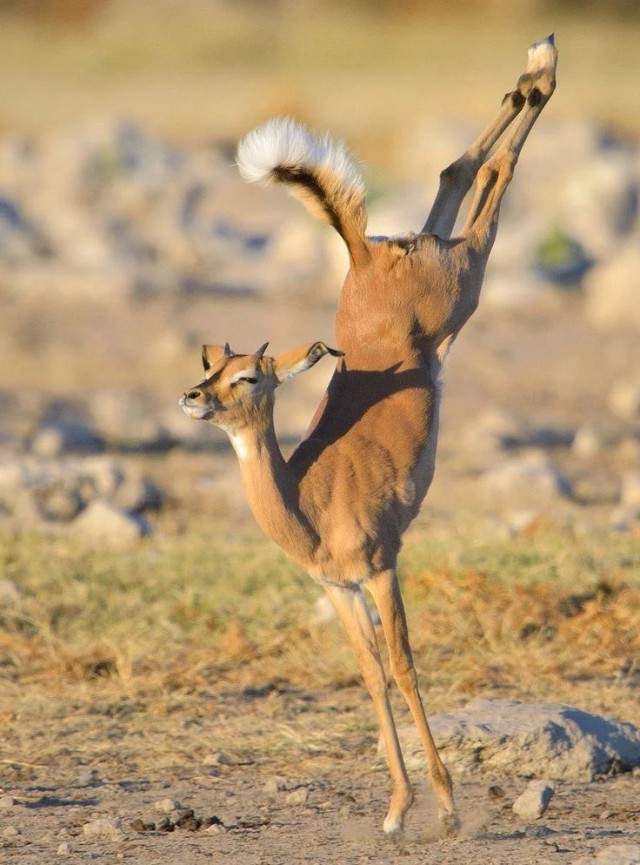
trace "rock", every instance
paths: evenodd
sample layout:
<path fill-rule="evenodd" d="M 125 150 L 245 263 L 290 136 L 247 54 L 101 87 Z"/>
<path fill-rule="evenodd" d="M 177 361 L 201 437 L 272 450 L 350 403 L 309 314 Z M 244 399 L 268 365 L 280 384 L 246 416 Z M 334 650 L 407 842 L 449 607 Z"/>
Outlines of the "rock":
<path fill-rule="evenodd" d="M 0 606 L 11 606 L 19 602 L 21 595 L 20 591 L 16 583 L 8 579 L 0 579 Z M 12 798 L 7 796 L 0 798 L 0 809 L 2 806 L 2 800 Z"/>
<path fill-rule="evenodd" d="M 160 509 L 163 499 L 161 490 L 153 483 L 143 478 L 135 477 L 126 477 L 118 487 L 111 500 L 118 507 L 131 513 L 140 513 L 151 510 L 156 511 Z"/>
<path fill-rule="evenodd" d="M 615 416 L 628 421 L 633 421 L 640 418 L 640 381 L 634 380 L 632 381 L 621 381 L 615 384 L 609 395 L 608 402 L 609 408 Z"/>
<path fill-rule="evenodd" d="M 525 433 L 525 427 L 523 421 L 505 409 L 493 408 L 481 413 L 472 423 L 468 424 L 464 431 L 464 441 L 469 450 L 492 454 L 497 453 L 515 446 L 521 442 Z"/>
<path fill-rule="evenodd" d="M 558 472 L 544 455 L 534 452 L 523 456 L 507 460 L 484 473 L 481 479 L 481 488 L 493 506 L 503 507 L 507 505 L 516 505 L 520 508 L 539 508 L 541 504 L 554 502 L 562 495 L 567 495 L 570 488 L 568 481 Z"/>
<path fill-rule="evenodd" d="M 640 845 L 634 844 L 615 844 L 603 848 L 592 855 L 584 856 L 574 861 L 571 865 L 640 865 Z"/>
<path fill-rule="evenodd" d="M 6 826 L 2 831 L 2 837 L 9 839 L 14 838 L 21 835 L 21 831 L 17 827 L 13 826 Z"/>
<path fill-rule="evenodd" d="M 74 852 L 71 843 L 67 841 L 64 841 L 58 846 L 57 851 L 57 855 L 64 856 L 69 855 Z"/>
<path fill-rule="evenodd" d="M 622 507 L 618 507 L 610 514 L 609 522 L 612 529 L 617 532 L 627 532 L 632 530 L 640 525 L 640 511 L 634 509 L 630 509 Z"/>
<path fill-rule="evenodd" d="M 71 529 L 75 535 L 89 545 L 96 547 L 103 547 L 113 551 L 123 551 L 134 547 L 148 531 L 147 527 L 138 519 L 132 516 L 101 499 L 95 499 L 70 525 Z"/>
<path fill-rule="evenodd" d="M 58 457 L 67 453 L 85 453 L 90 454 L 101 453 L 105 447 L 104 440 L 95 431 L 85 424 L 78 422 L 56 421 L 48 421 L 39 428 L 31 439 L 30 451 L 38 456 L 47 458 Z"/>
<path fill-rule="evenodd" d="M 584 458 L 590 458 L 602 453 L 606 446 L 606 441 L 602 434 L 593 428 L 584 426 L 576 430 L 572 444 L 572 452 L 577 456 Z"/>
<path fill-rule="evenodd" d="M 290 780 L 283 776 L 276 775 L 269 778 L 265 783 L 263 790 L 266 794 L 271 795 L 289 790 L 294 786 Z"/>
<path fill-rule="evenodd" d="M 15 801 L 12 796 L 8 795 L 0 796 L 0 810 L 8 810 L 14 807 Z"/>
<path fill-rule="evenodd" d="M 165 798 L 154 802 L 154 807 L 156 811 L 167 814 L 180 809 L 183 807 L 178 802 L 169 798 Z"/>
<path fill-rule="evenodd" d="M 58 522 L 68 522 L 77 516 L 82 509 L 84 504 L 83 499 L 78 490 L 66 488 L 61 484 L 54 483 L 53 485 L 42 488 L 35 491 L 35 500 L 38 513 L 45 521 Z"/>
<path fill-rule="evenodd" d="M 623 475 L 622 479 L 621 488 L 620 504 L 629 511 L 640 512 L 640 471 L 629 471 Z"/>
<path fill-rule="evenodd" d="M 114 842 L 120 842 L 124 840 L 124 835 L 121 829 L 121 822 L 119 818 L 101 818 L 90 821 L 83 826 L 83 833 L 86 838 L 91 839 L 101 839 Z"/>
<path fill-rule="evenodd" d="M 456 773 L 469 773 L 482 770 L 503 772 L 524 777 L 587 782 L 600 775 L 627 770 L 640 765 L 640 732 L 632 725 L 559 704 L 532 704 L 511 700 L 492 700 L 476 698 L 458 712 L 437 714 L 428 719 L 444 762 Z M 408 768 L 425 768 L 424 755 L 415 726 L 400 727 L 399 734 Z"/>
<path fill-rule="evenodd" d="M 512 808 L 513 812 L 523 819 L 528 820 L 538 819 L 544 814 L 555 791 L 553 786 L 544 780 L 530 782 L 527 788 L 514 802 Z"/>
<path fill-rule="evenodd" d="M 286 804 L 291 805 L 302 805 L 306 804 L 309 796 L 309 789 L 306 787 L 302 787 L 291 792 L 286 795 L 285 800 Z"/>
<path fill-rule="evenodd" d="M 614 328 L 637 329 L 640 325 L 640 306 L 637 302 L 636 276 L 640 268 L 640 246 L 636 237 L 619 246 L 609 260 L 596 267 L 585 277 L 584 286 L 586 294 L 585 311 L 588 318 L 593 324 L 605 330 Z"/>

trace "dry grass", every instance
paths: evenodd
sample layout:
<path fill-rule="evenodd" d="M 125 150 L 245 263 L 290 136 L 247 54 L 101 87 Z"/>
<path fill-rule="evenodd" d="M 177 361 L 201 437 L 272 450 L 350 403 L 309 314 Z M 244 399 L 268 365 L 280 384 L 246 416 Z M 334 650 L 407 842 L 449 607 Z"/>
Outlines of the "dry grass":
<path fill-rule="evenodd" d="M 356 667 L 338 626 L 313 623 L 313 604 L 320 591 L 267 542 L 252 535 L 237 535 L 231 542 L 203 526 L 183 537 L 156 541 L 126 556 L 88 553 L 64 540 L 3 533 L 3 572 L 22 589 L 20 601 L 1 607 L 0 670 L 15 699 L 27 682 L 33 693 L 79 694 L 95 698 L 103 689 L 131 697 L 209 687 L 252 686 L 281 682 L 308 688 L 337 687 L 357 681 Z M 640 721 L 635 702 L 626 704 L 638 679 L 637 659 L 640 655 L 640 589 L 637 551 L 631 538 L 613 543 L 602 535 L 577 540 L 570 532 L 542 527 L 534 536 L 510 542 L 462 548 L 453 539 L 447 548 L 413 540 L 404 559 L 404 581 L 418 666 L 440 703 L 457 703 L 480 690 L 530 698 L 552 697 L 569 699 L 578 692 L 589 707 L 619 712 L 621 699 L 629 720 Z"/>

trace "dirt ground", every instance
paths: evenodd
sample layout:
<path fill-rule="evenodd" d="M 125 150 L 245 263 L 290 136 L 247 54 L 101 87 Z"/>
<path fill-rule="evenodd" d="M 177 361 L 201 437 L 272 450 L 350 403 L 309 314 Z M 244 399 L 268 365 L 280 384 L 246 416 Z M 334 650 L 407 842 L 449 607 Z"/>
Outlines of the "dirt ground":
<path fill-rule="evenodd" d="M 640 776 L 629 774 L 585 784 L 559 783 L 548 810 L 540 820 L 526 823 L 512 813 L 511 804 L 527 783 L 521 779 L 481 775 L 455 783 L 462 826 L 457 838 L 440 837 L 426 778 L 415 778 L 417 799 L 408 818 L 404 840 L 388 842 L 380 831 L 389 792 L 386 768 L 374 758 L 375 734 L 371 731 L 369 702 L 356 683 L 339 691 L 307 692 L 271 682 L 262 687 L 215 693 L 210 688 L 176 700 L 163 718 L 144 700 L 108 700 L 69 706 L 58 703 L 45 729 L 36 715 L 22 721 L 18 731 L 26 750 L 44 752 L 46 766 L 2 760 L 3 789 L 14 798 L 14 806 L 0 811 L 0 861 L 20 865 L 59 861 L 158 863 L 234 862 L 238 865 L 288 865 L 292 863 L 439 863 L 549 865 L 574 862 L 581 856 L 613 844 L 640 843 Z M 99 818 L 120 819 L 119 839 L 85 837 L 82 826 Z M 154 803 L 171 799 L 178 808 L 160 813 Z M 21 834 L 8 835 L 8 827 Z"/>
<path fill-rule="evenodd" d="M 163 863 L 233 862 L 239 865 L 288 865 L 292 863 L 473 863 L 477 865 L 551 865 L 569 863 L 613 844 L 640 843 L 640 777 L 635 773 L 601 779 L 589 784 L 558 783 L 549 808 L 542 818 L 527 825 L 512 813 L 511 804 L 528 783 L 522 778 L 493 775 L 455 779 L 462 826 L 457 838 L 443 838 L 439 834 L 427 778 L 414 778 L 417 794 L 403 841 L 389 843 L 381 833 L 389 786 L 386 768 L 375 755 L 377 738 L 371 705 L 356 676 L 325 688 L 306 688 L 279 675 L 276 661 L 271 677 L 227 675 L 214 665 L 193 677 L 188 656 L 161 690 L 137 678 L 129 693 L 122 683 L 96 680 L 70 686 L 63 681 L 9 681 L 0 705 L 0 727 L 4 727 L 0 759 L 0 862 L 15 865 L 60 861 Z M 477 481 L 474 450 L 459 450 L 466 424 L 486 406 L 507 406 L 533 424 L 569 427 L 594 423 L 613 436 L 630 431 L 606 413 L 606 400 L 612 382 L 627 373 L 637 358 L 638 345 L 631 334 L 600 334 L 583 321 L 578 297 L 545 300 L 537 309 L 480 314 L 454 352 L 447 375 L 439 476 L 415 531 L 452 522 L 457 508 L 471 501 Z M 602 526 L 613 506 L 611 488 L 619 468 L 614 450 L 606 449 L 585 466 L 562 447 L 553 456 L 578 483 L 582 472 L 593 490 L 581 504 L 565 501 L 560 508 L 576 523 Z M 616 692 L 590 681 L 565 681 L 555 697 L 594 710 L 601 704 L 615 715 Z M 212 455 L 184 454 L 179 472 L 175 462 L 161 461 L 157 470 L 172 474 L 179 499 Z M 454 708 L 464 700 L 454 685 L 425 688 L 431 709 Z M 120 821 L 114 837 L 86 837 L 84 825 L 101 818 Z M 634 721 L 633 676 L 620 691 L 619 718 Z M 532 684 L 523 682 L 505 694 L 484 686 L 484 696 L 518 696 Z M 233 309 L 220 308 L 218 325 L 233 327 Z M 159 813 L 154 803 L 171 798 L 176 809 Z M 406 720 L 406 710 L 398 705 L 398 722 Z M 248 328 L 258 328 L 258 314 Z"/>

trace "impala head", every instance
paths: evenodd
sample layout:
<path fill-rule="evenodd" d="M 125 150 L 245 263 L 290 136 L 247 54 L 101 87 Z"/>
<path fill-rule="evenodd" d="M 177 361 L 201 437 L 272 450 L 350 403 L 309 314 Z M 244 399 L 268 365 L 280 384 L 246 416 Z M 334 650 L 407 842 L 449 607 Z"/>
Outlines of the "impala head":
<path fill-rule="evenodd" d="M 186 414 L 193 419 L 205 420 L 229 432 L 246 427 L 272 409 L 274 391 L 283 382 L 308 369 L 327 354 L 339 357 L 342 353 L 330 348 L 320 341 L 295 348 L 275 358 L 264 354 L 269 343 L 264 344 L 253 354 L 235 354 L 228 345 L 203 345 L 202 355 L 205 377 L 200 383 L 186 392 L 179 402 Z"/>

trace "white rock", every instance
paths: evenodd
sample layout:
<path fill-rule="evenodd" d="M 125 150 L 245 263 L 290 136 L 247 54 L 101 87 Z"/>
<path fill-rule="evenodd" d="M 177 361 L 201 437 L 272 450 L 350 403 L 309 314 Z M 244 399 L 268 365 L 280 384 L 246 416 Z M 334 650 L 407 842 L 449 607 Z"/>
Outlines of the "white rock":
<path fill-rule="evenodd" d="M 637 301 L 637 275 L 640 270 L 640 245 L 636 237 L 618 248 L 608 261 L 595 268 L 583 279 L 586 296 L 585 311 L 590 321 L 597 326 L 606 329 L 616 328 L 637 329 L 640 325 L 640 305 Z"/>
<path fill-rule="evenodd" d="M 640 381 L 636 380 L 630 380 L 626 381 L 620 381 L 616 383 L 609 394 L 608 403 L 610 409 L 615 416 L 625 420 L 633 421 L 640 418 Z"/>
<path fill-rule="evenodd" d="M 89 545 L 96 547 L 103 547 L 113 551 L 123 551 L 134 547 L 144 534 L 143 526 L 138 520 L 105 501 L 101 499 L 95 499 L 70 525 L 75 535 Z"/>
<path fill-rule="evenodd" d="M 303 805 L 307 803 L 309 795 L 309 789 L 306 787 L 302 787 L 291 792 L 286 795 L 285 800 L 286 804 L 293 805 Z"/>
<path fill-rule="evenodd" d="M 507 505 L 516 505 L 520 508 L 536 507 L 553 502 L 561 495 L 568 491 L 568 481 L 554 468 L 545 455 L 536 452 L 506 460 L 486 472 L 481 479 L 481 487 L 485 495 L 493 506 L 503 507 Z"/>
<path fill-rule="evenodd" d="M 640 511 L 640 471 L 628 471 L 622 477 L 620 502 L 623 507 L 632 511 Z"/>
<path fill-rule="evenodd" d="M 597 455 L 601 453 L 605 447 L 606 443 L 604 437 L 596 430 L 591 427 L 580 427 L 576 432 L 572 444 L 572 449 L 573 453 L 580 457 L 589 458 Z"/>
<path fill-rule="evenodd" d="M 513 812 L 523 819 L 528 820 L 538 819 L 544 814 L 555 791 L 553 785 L 546 781 L 542 780 L 530 782 L 527 788 L 514 802 L 512 808 Z"/>
<path fill-rule="evenodd" d="M 179 809 L 182 807 L 178 802 L 169 798 L 165 798 L 154 802 L 154 806 L 155 810 L 165 814 L 170 813 Z"/>
<path fill-rule="evenodd" d="M 8 795 L 0 796 L 0 810 L 8 810 L 14 807 L 15 801 L 12 796 Z M 7 580 L 3 582 L 8 582 Z"/>
<path fill-rule="evenodd" d="M 526 428 L 522 420 L 515 415 L 503 409 L 497 408 L 492 408 L 483 412 L 465 427 L 463 435 L 465 445 L 472 451 L 479 451 L 483 453 L 498 453 L 523 440 L 526 433 Z"/>
<path fill-rule="evenodd" d="M 449 768 L 458 773 L 473 773 L 484 769 L 524 777 L 585 782 L 604 774 L 640 766 L 640 731 L 631 725 L 558 704 L 532 704 L 511 700 L 492 700 L 477 698 L 457 712 L 435 714 L 428 719 L 442 757 Z M 399 729 L 399 735 L 408 768 L 425 769 L 424 753 L 415 726 L 409 725 Z M 379 743 L 379 752 L 384 753 L 384 745 Z"/>
<path fill-rule="evenodd" d="M 21 835 L 21 831 L 17 827 L 13 826 L 6 826 L 2 831 L 2 837 L 9 839 L 10 838 L 14 838 Z"/>
<path fill-rule="evenodd" d="M 16 583 L 8 579 L 0 579 L 0 605 L 4 605 L 7 606 L 15 604 L 19 601 L 21 596 L 20 591 Z M 0 797 L 0 808 L 3 808 L 2 801 L 12 798 L 8 796 Z"/>
<path fill-rule="evenodd" d="M 124 840 L 124 835 L 121 829 L 121 820 L 118 818 L 100 818 L 86 823 L 83 828 L 84 837 L 91 839 L 102 839 L 115 842 L 120 842 Z"/>
<path fill-rule="evenodd" d="M 71 843 L 67 841 L 63 841 L 58 847 L 57 850 L 57 855 L 63 856 L 70 855 L 73 851 Z"/>

